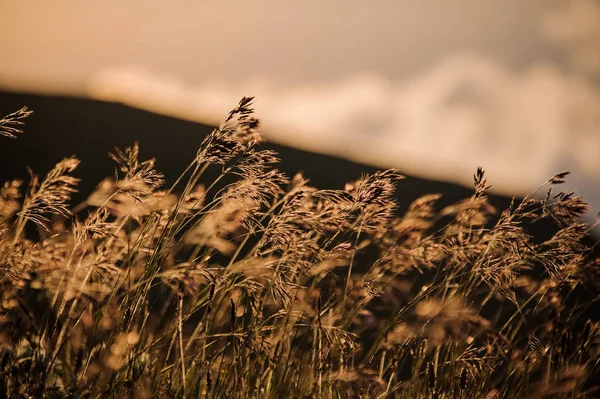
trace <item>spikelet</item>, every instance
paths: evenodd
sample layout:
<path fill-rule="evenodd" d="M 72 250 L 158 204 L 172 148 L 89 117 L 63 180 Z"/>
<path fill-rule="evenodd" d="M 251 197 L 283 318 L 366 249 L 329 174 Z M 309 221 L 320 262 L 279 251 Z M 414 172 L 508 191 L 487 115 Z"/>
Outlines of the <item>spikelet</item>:
<path fill-rule="evenodd" d="M 48 230 L 47 224 L 51 215 L 68 216 L 70 212 L 67 207 L 72 194 L 77 191 L 75 187 L 78 183 L 79 179 L 68 175 L 73 172 L 80 162 L 74 157 L 64 159 L 55 166 L 39 184 L 36 175 L 32 175 L 32 179 L 21 210 L 18 214 L 19 217 L 20 229 L 25 221 L 30 221 L 42 228 Z"/>
<path fill-rule="evenodd" d="M 19 126 L 23 125 L 25 119 L 31 115 L 34 112 L 25 106 L 20 109 L 10 114 L 0 118 L 0 136 L 11 138 L 16 138 L 18 133 L 19 134 L 23 133 L 23 130 Z"/>

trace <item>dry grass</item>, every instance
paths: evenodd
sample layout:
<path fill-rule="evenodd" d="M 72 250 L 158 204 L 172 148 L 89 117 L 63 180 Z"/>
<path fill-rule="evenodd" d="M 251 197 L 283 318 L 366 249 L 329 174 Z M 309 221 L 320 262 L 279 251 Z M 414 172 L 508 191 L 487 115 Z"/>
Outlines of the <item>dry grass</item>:
<path fill-rule="evenodd" d="M 251 98 L 244 98 L 217 130 L 206 138 L 192 163 L 172 187 L 166 187 L 152 160 L 139 161 L 137 145 L 112 153 L 119 174 L 100 183 L 87 201 L 71 212 L 68 203 L 78 181 L 69 175 L 79 162 L 72 157 L 61 161 L 43 180 L 33 176 L 26 190 L 20 182 L 5 182 L 0 194 L 0 397 L 55 397 L 348 398 L 576 398 L 597 396 L 600 333 L 592 312 L 600 286 L 600 261 L 585 245 L 588 227 L 578 222 L 587 205 L 575 194 L 557 191 L 566 174 L 558 174 L 542 186 L 546 197 L 529 196 L 497 215 L 486 199 L 487 182 L 481 169 L 474 175 L 475 191 L 471 198 L 437 211 L 438 194 L 417 199 L 403 217 L 396 217 L 394 197 L 400 174 L 391 170 L 364 177 L 340 190 L 316 190 L 300 174 L 289 179 L 275 169 L 276 153 L 259 150 L 258 121 L 252 117 Z M 527 234 L 527 226 L 542 219 L 553 219 L 560 228 L 550 239 L 540 242 Z M 24 112 L 2 119 L 3 135 L 12 135 Z M 215 182 L 202 182 L 202 173 L 208 168 L 221 168 L 222 174 Z"/>

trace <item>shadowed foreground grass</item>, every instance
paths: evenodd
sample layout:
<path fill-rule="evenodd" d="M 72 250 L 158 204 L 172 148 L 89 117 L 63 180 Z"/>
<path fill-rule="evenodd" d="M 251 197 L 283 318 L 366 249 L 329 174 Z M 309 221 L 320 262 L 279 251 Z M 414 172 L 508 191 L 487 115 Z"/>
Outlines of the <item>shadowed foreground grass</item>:
<path fill-rule="evenodd" d="M 258 121 L 252 117 L 251 98 L 244 98 L 199 148 L 196 157 L 173 186 L 167 186 L 151 160 L 139 161 L 137 144 L 111 154 L 119 173 L 101 182 L 85 202 L 72 208 L 69 202 L 79 180 L 70 175 L 80 162 L 75 157 L 64 159 L 42 179 L 32 176 L 26 188 L 21 181 L 4 182 L 0 195 L 0 397 L 94 398 L 98 397 L 305 398 L 571 398 L 596 397 L 600 335 L 593 309 L 600 289 L 600 259 L 586 246 L 589 227 L 579 221 L 587 206 L 581 198 L 558 189 L 567 173 L 556 174 L 535 193 L 499 213 L 486 201 L 487 183 L 481 168 L 475 173 L 473 196 L 437 212 L 438 194 L 417 198 L 405 214 L 398 218 L 394 196 L 402 177 L 394 170 L 379 172 L 347 184 L 344 190 L 316 190 L 300 174 L 289 179 L 273 167 L 279 162 L 274 152 L 259 149 Z M 0 135 L 15 138 L 28 112 L 25 108 L 0 120 Z M 558 231 L 545 242 L 528 235 L 527 227 L 544 219 L 554 220 Z M 208 168 L 222 170 L 216 181 L 206 182 L 201 178 Z"/>

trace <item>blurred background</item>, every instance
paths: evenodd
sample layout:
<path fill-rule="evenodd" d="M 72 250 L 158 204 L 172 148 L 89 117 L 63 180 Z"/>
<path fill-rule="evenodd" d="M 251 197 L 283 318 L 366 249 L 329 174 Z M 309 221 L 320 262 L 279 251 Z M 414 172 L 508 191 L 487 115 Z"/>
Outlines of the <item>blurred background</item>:
<path fill-rule="evenodd" d="M 31 140 L 45 136 L 63 142 L 67 130 L 98 149 L 119 144 L 122 129 L 137 130 L 140 142 L 168 149 L 173 159 L 190 146 L 189 139 L 172 131 L 160 135 L 156 130 L 160 120 L 120 108 L 108 108 L 95 100 L 119 103 L 182 121 L 162 126 L 169 130 L 188 122 L 214 126 L 245 95 L 256 95 L 256 109 L 266 137 L 273 143 L 309 152 L 296 152 L 298 170 L 307 162 L 316 162 L 322 175 L 360 163 L 379 168 L 394 167 L 419 178 L 470 186 L 476 166 L 484 166 L 494 193 L 510 197 L 529 194 L 557 172 L 572 171 L 566 186 L 591 202 L 590 221 L 600 209 L 600 0 L 464 0 L 423 2 L 390 0 L 367 2 L 355 0 L 286 2 L 271 0 L 255 0 L 251 2 L 178 0 L 170 2 L 143 0 L 89 2 L 58 0 L 51 2 L 0 2 L 0 91 L 0 113 L 7 114 L 20 102 L 35 109 L 39 123 Z M 26 157 L 27 148 L 2 140 L 2 156 Z M 327 163 L 310 152 L 348 160 L 323 170 Z M 44 147 L 35 156 L 39 159 L 46 155 Z"/>

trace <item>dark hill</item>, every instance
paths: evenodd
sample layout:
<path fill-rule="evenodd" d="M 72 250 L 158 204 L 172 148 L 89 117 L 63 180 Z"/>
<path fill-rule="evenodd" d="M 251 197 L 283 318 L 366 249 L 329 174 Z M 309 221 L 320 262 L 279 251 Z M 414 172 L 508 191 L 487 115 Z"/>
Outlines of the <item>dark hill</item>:
<path fill-rule="evenodd" d="M 116 146 L 123 147 L 136 141 L 140 143 L 142 159 L 156 157 L 157 168 L 164 173 L 168 182 L 173 182 L 195 156 L 198 146 L 213 127 L 155 114 L 119 104 L 83 99 L 0 92 L 0 114 L 5 115 L 25 105 L 34 110 L 24 126 L 25 133 L 17 139 L 12 140 L 4 138 L 0 139 L 0 182 L 15 178 L 28 178 L 27 166 L 31 167 L 35 173 L 43 175 L 57 162 L 66 156 L 75 155 L 83 161 L 76 174 L 81 179 L 80 192 L 74 201 L 82 201 L 104 177 L 114 175 L 114 164 L 106 155 Z M 263 147 L 277 150 L 282 160 L 280 167 L 289 177 L 301 170 L 318 188 L 342 188 L 346 182 L 356 179 L 362 174 L 376 172 L 376 168 L 329 156 L 312 153 L 267 142 Z M 472 195 L 472 190 L 453 184 L 410 177 L 399 184 L 398 199 L 401 213 L 415 198 L 430 193 L 443 193 L 441 204 L 446 205 Z M 547 237 L 555 228 L 546 224 L 540 224 L 535 227 L 534 236 Z M 508 197 L 492 196 L 491 201 L 496 207 L 505 208 L 511 203 Z"/>
<path fill-rule="evenodd" d="M 140 143 L 142 158 L 156 157 L 158 169 L 165 174 L 167 181 L 173 181 L 194 157 L 200 143 L 213 127 L 159 115 L 129 107 L 121 104 L 74 98 L 0 92 L 0 114 L 5 115 L 25 105 L 34 110 L 24 126 L 25 133 L 15 140 L 4 139 L 0 141 L 0 177 L 2 181 L 12 178 L 27 178 L 27 165 L 39 174 L 44 174 L 63 157 L 75 154 L 82 162 L 77 174 L 83 178 L 80 190 L 88 194 L 102 178 L 113 174 L 113 164 L 106 154 L 116 146 L 123 147 L 136 141 Z M 312 153 L 271 143 L 265 143 L 262 147 L 276 150 L 280 155 L 282 161 L 280 168 L 290 176 L 301 170 L 318 188 L 342 188 L 346 182 L 357 178 L 363 173 L 373 173 L 376 168 L 329 156 Z M 473 191 L 453 184 L 409 177 L 401 183 L 399 199 L 402 207 L 421 195 L 434 192 L 443 193 L 448 202 L 470 196 Z M 493 201 L 499 205 L 508 204 L 509 198 L 495 196 Z"/>

